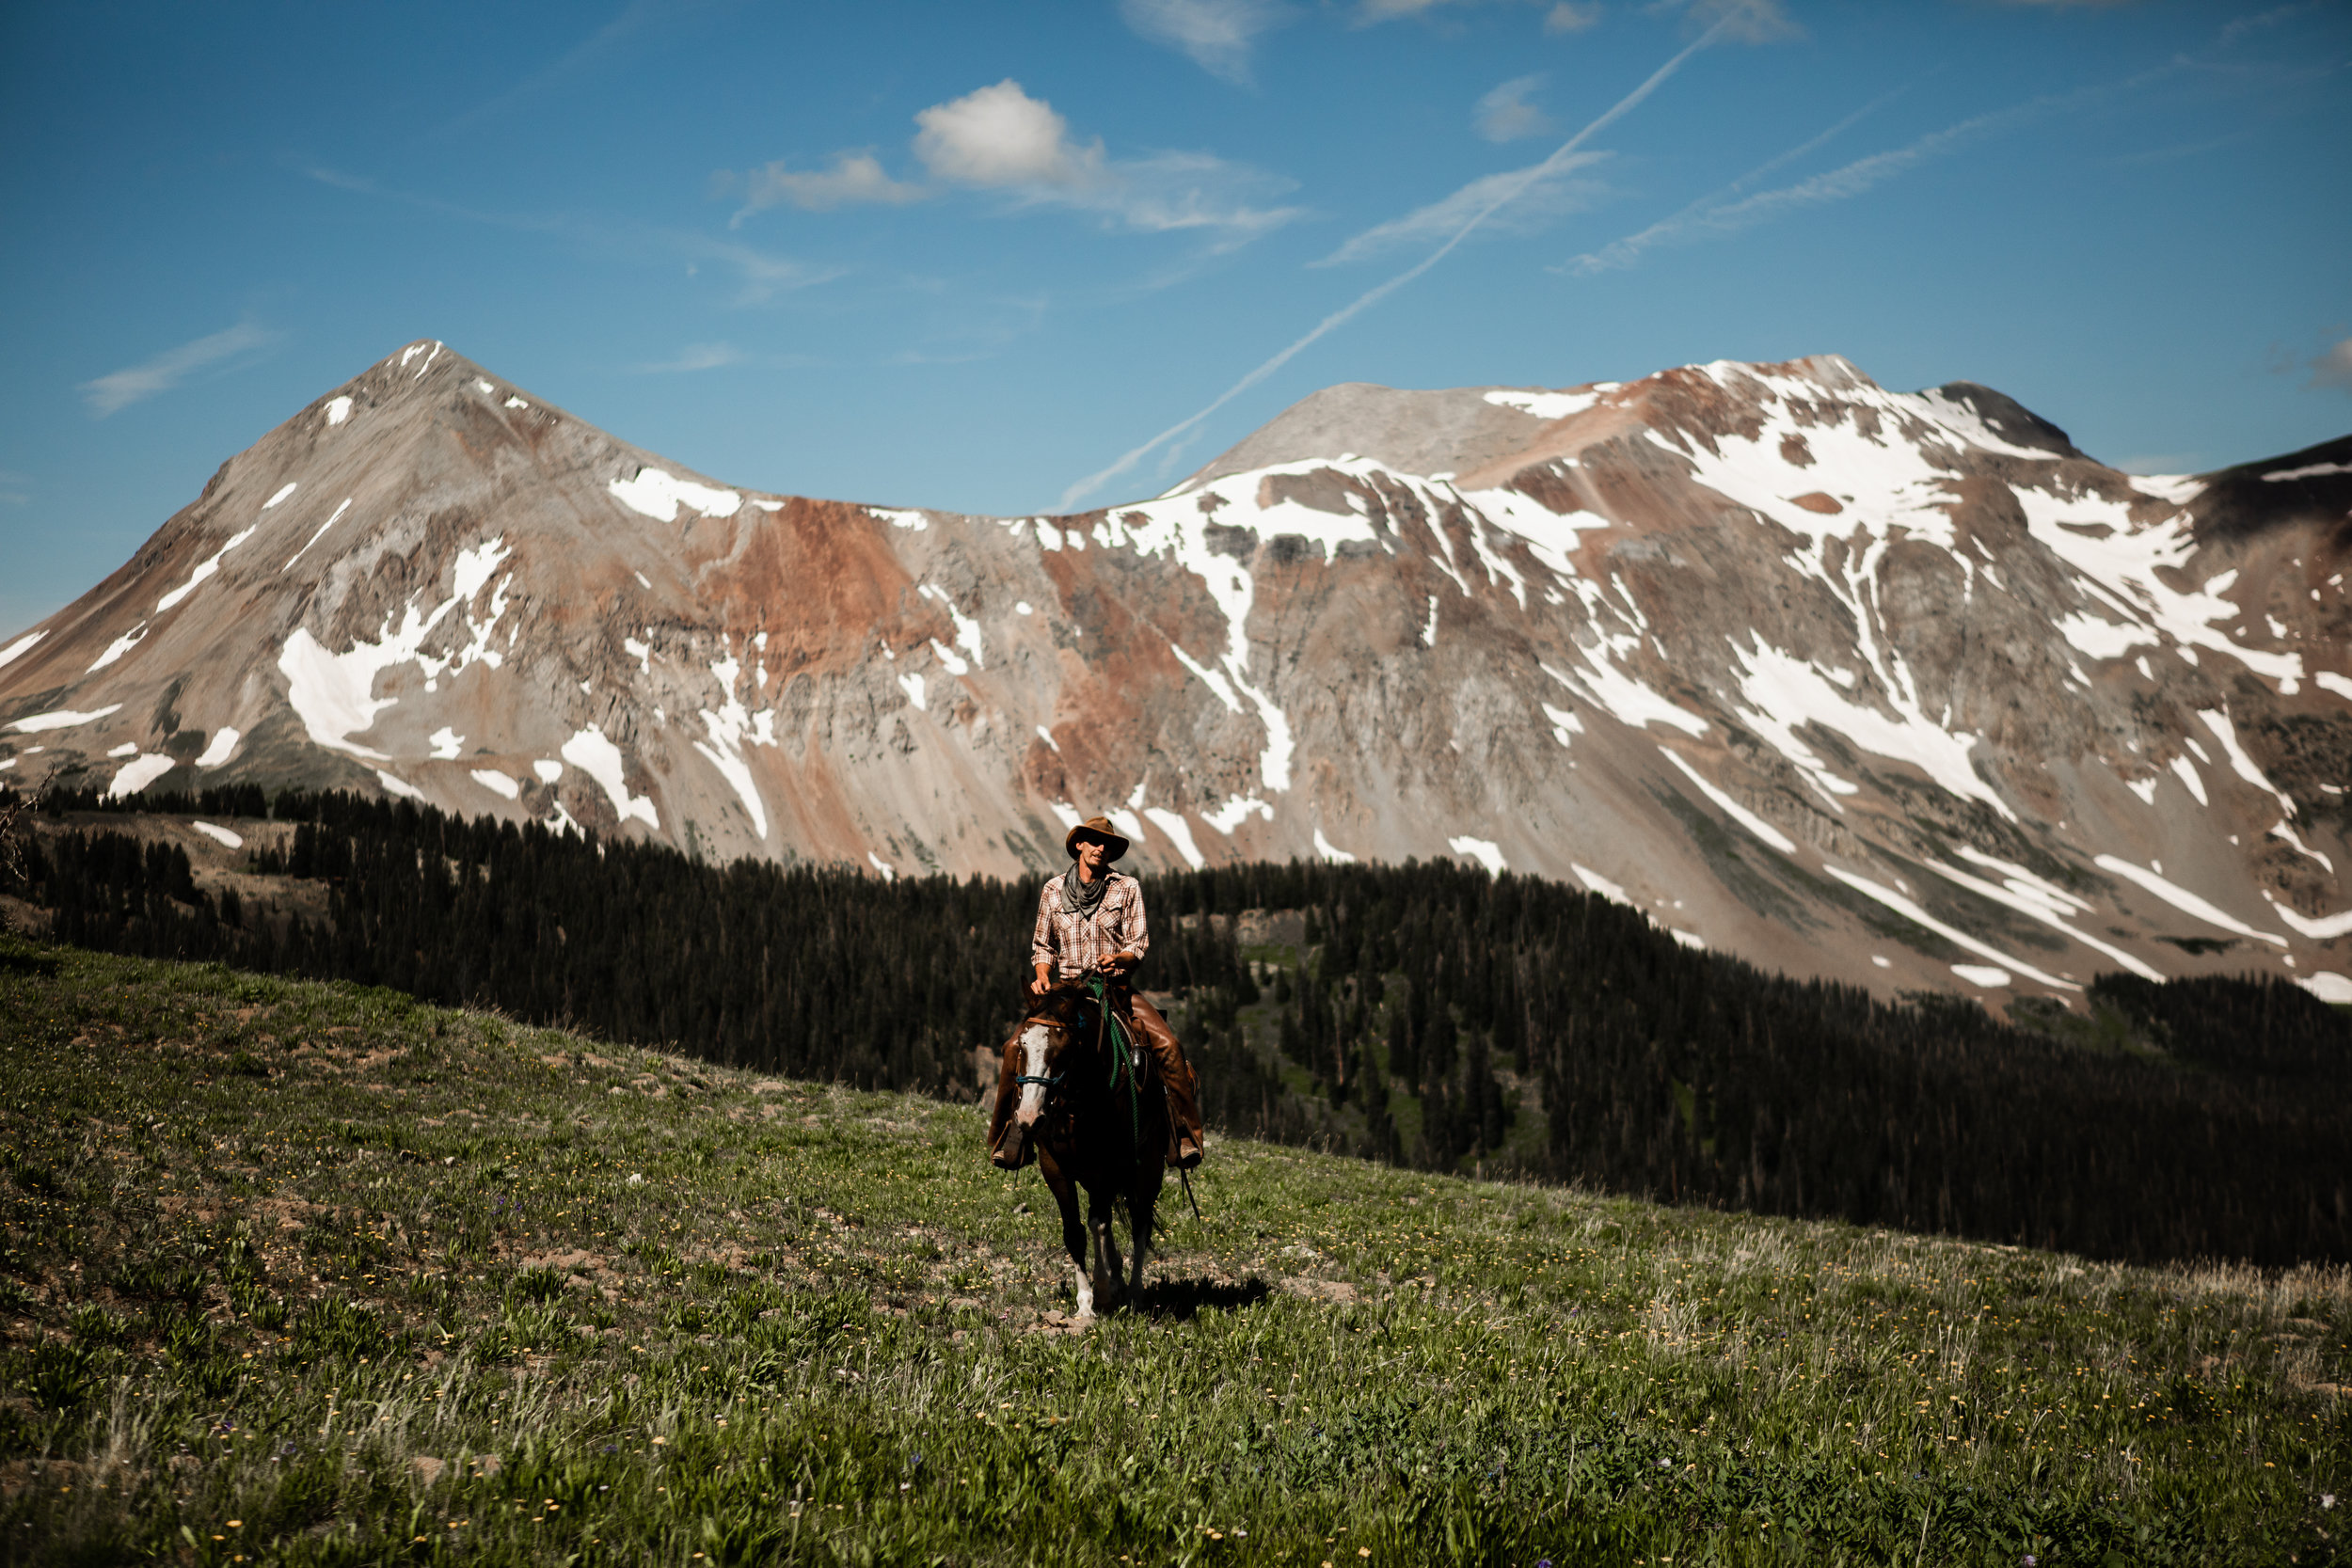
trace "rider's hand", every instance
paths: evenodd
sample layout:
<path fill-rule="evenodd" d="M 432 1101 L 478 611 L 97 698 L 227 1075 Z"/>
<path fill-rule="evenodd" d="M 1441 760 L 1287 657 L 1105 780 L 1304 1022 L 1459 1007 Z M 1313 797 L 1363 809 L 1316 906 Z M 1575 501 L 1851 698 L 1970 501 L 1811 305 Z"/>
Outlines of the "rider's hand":
<path fill-rule="evenodd" d="M 1034 976 L 1028 988 L 1033 995 L 1044 995 L 1050 988 L 1050 984 L 1047 978 L 1041 974 Z"/>

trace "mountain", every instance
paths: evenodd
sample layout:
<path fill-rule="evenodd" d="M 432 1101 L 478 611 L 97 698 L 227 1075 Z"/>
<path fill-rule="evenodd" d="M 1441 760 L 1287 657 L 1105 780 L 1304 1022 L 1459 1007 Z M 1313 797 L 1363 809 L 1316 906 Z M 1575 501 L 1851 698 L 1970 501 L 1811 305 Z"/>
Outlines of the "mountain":
<path fill-rule="evenodd" d="M 1625 385 L 1408 391 L 1350 384 L 1313 394 L 1161 498 L 1072 516 L 981 517 L 745 492 L 628 446 L 430 341 L 407 345 L 231 458 L 119 571 L 0 652 L 0 779 L 132 795 L 240 782 L 384 791 L 456 810 L 661 838 L 699 854 L 1022 876 L 1059 865 L 1065 823 L 1110 809 L 1145 868 L 1248 859 L 1455 857 L 1576 882 L 1640 907 L 1689 942 L 1868 987 L 2073 999 L 2096 971 L 2289 973 L 2329 1000 L 2352 1000 L 2352 438 L 2198 478 L 2135 478 L 2088 458 L 2057 427 L 1983 386 L 1889 393 L 1841 358 L 1684 367 Z"/>

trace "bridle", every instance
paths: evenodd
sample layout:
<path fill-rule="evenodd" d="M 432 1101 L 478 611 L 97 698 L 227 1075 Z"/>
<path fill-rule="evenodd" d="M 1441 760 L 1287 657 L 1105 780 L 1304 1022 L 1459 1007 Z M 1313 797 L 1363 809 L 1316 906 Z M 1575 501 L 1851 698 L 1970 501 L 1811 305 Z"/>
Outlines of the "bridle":
<path fill-rule="evenodd" d="M 1130 1099 L 1132 1147 L 1141 1147 L 1140 1104 L 1136 1053 L 1129 1041 L 1125 1027 L 1115 1018 L 1105 984 L 1100 976 L 1089 976 L 1084 987 L 1099 1009 L 1098 1052 L 1107 1043 L 1110 1068 L 1106 1087 L 1115 1089 L 1123 1071 L 1127 1080 Z M 1050 1096 L 1070 1074 L 1067 1068 L 1052 1075 L 1015 1074 L 1014 1082 L 1019 1085 L 1041 1085 Z"/>

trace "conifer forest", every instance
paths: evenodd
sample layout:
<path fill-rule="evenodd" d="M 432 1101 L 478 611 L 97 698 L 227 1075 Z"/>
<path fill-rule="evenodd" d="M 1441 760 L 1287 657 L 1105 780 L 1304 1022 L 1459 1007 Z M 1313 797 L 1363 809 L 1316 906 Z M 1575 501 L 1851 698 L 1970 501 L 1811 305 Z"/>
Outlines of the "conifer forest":
<path fill-rule="evenodd" d="M 1161 995 L 1197 1067 L 1211 1127 L 1426 1169 L 1474 1169 L 1697 1204 L 1963 1236 L 2136 1261 L 2219 1258 L 2266 1264 L 2352 1260 L 2352 1018 L 2278 979 L 2098 977 L 2080 1010 L 2019 1002 L 2006 1022 L 1963 998 L 1921 994 L 1889 1005 L 1858 989 L 1768 974 L 1732 957 L 1684 947 L 1637 911 L 1579 889 L 1445 863 L 1330 865 L 1291 863 L 1149 876 L 1152 950 L 1137 983 Z M 49 796 L 22 873 L 56 940 L 103 950 L 353 981 L 794 1077 L 971 1099 L 977 1052 L 998 1045 L 1020 1018 L 1037 883 L 938 878 L 883 880 L 843 867 L 703 863 L 662 847 L 582 837 L 341 794 L 264 796 L 250 787 L 139 807 L 295 824 L 284 846 L 254 852 L 249 871 L 324 888 L 321 916 L 262 911 L 198 889 L 185 852 L 112 827 L 95 797 Z"/>

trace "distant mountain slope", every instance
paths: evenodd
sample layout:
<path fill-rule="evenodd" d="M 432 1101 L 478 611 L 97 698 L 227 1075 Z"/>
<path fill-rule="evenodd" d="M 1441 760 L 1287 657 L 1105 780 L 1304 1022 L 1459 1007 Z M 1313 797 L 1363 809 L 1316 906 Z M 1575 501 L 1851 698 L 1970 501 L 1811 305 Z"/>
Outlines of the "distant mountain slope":
<path fill-rule="evenodd" d="M 699 853 L 1006 874 L 1057 865 L 1064 822 L 1110 808 L 1148 866 L 1248 858 L 1459 856 L 1580 882 L 1642 907 L 1682 936 L 1775 967 L 1872 984 L 2070 997 L 2100 969 L 2160 974 L 2259 968 L 2351 1000 L 2352 644 L 2343 574 L 2352 552 L 2352 440 L 2200 479 L 2141 480 L 2101 466 L 2013 401 L 1973 384 L 1891 394 L 1840 358 L 1684 368 L 1622 386 L 1407 392 L 1358 385 L 1318 392 L 1163 498 L 1069 517 L 980 518 L 735 491 L 601 433 L 429 341 L 382 361 L 236 456 L 117 574 L 0 651 L 0 778 L 133 791 L 241 781 L 381 789 L 450 807 L 654 835 Z"/>

